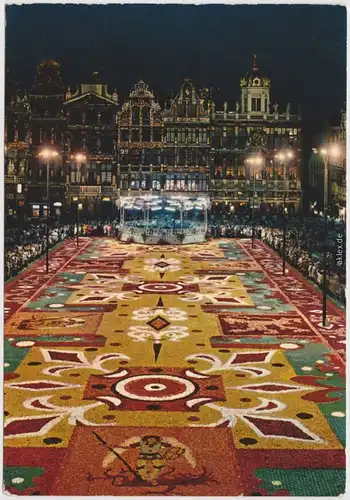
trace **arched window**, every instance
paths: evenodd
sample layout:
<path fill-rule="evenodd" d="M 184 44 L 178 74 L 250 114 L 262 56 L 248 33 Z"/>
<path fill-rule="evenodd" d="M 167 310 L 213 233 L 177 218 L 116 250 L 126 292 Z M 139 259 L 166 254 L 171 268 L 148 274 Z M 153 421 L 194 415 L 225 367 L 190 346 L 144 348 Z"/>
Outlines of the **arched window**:
<path fill-rule="evenodd" d="M 135 105 L 132 109 L 132 124 L 135 125 L 139 125 L 140 119 L 140 111 L 138 107 L 136 106 Z"/>
<path fill-rule="evenodd" d="M 150 122 L 150 110 L 148 106 L 144 106 L 142 109 L 142 120 L 143 124 L 149 124 Z"/>

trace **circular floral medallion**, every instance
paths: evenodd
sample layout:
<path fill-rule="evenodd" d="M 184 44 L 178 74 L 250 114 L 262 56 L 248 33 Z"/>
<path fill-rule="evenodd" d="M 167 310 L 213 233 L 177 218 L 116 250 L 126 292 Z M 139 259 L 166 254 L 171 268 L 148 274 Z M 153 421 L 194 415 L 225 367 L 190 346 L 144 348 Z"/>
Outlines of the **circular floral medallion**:
<path fill-rule="evenodd" d="M 180 291 L 183 287 L 182 286 L 175 283 L 148 283 L 138 286 L 139 290 L 146 292 L 159 293 L 172 293 Z"/>
<path fill-rule="evenodd" d="M 196 386 L 191 381 L 181 377 L 169 375 L 140 375 L 130 377 L 115 384 L 113 388 L 115 392 L 127 398 L 143 401 L 171 401 L 187 397 L 195 392 Z"/>

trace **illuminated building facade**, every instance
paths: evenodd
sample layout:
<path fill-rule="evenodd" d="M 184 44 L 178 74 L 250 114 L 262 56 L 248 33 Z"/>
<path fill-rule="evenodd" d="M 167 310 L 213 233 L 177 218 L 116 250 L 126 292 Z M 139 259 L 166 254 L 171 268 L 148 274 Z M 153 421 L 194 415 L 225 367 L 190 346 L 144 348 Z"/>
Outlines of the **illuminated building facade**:
<path fill-rule="evenodd" d="M 118 95 L 116 91 L 109 93 L 106 84 L 102 84 L 99 79 L 99 74 L 92 75 L 91 83 L 79 85 L 76 92 L 72 94 L 69 87 L 66 93 L 63 107 L 66 123 L 63 156 L 65 170 L 66 206 L 71 207 L 75 205 L 74 211 L 76 211 L 79 189 L 79 201 L 82 205 L 82 218 L 97 217 L 108 218 L 116 218 L 117 172 L 117 165 L 118 161 L 116 134 L 116 122 L 118 110 Z M 81 153 L 87 158 L 81 165 L 77 165 L 74 155 Z"/>
<path fill-rule="evenodd" d="M 346 113 L 341 110 L 341 117 L 339 125 L 329 128 L 324 136 L 320 137 L 318 141 L 320 148 L 324 147 L 328 148 L 335 144 L 337 145 L 337 155 L 329 155 L 329 162 L 328 166 L 329 172 L 328 176 L 329 186 L 328 184 L 329 211 L 331 215 L 337 217 L 345 219 L 346 211 Z M 310 192 L 311 203 L 310 209 L 315 213 L 322 212 L 323 208 L 324 176 L 324 162 L 319 152 L 315 149 L 309 160 L 308 167 L 308 180 Z"/>
<path fill-rule="evenodd" d="M 28 153 L 30 141 L 29 124 L 29 105 L 28 98 L 26 94 L 19 95 L 16 91 L 17 83 L 11 80 L 7 72 L 6 77 L 5 112 L 5 160 L 4 164 L 5 186 L 5 216 L 6 220 L 16 220 L 20 221 L 24 220 L 25 212 L 25 182 L 28 163 Z"/>
<path fill-rule="evenodd" d="M 301 123 L 299 114 L 292 112 L 289 103 L 280 111 L 278 104 L 272 104 L 270 81 L 258 68 L 254 56 L 252 69 L 241 79 L 239 100 L 231 111 L 225 102 L 223 109 L 217 109 L 206 89 L 197 90 L 189 78 L 185 79 L 177 95 L 162 107 L 154 97 L 153 91 L 142 79 L 134 86 L 125 100 L 121 100 L 116 90 L 109 91 L 106 84 L 100 82 L 98 73 L 93 75 L 90 83 L 78 85 L 74 91 L 62 84 L 59 64 L 54 61 L 44 61 L 38 67 L 35 83 L 28 97 L 13 99 L 6 109 L 7 123 L 7 164 L 9 165 L 10 151 L 19 150 L 19 144 L 23 142 L 22 180 L 24 213 L 28 217 L 44 217 L 46 213 L 46 183 L 45 166 L 38 159 L 39 150 L 48 146 L 59 151 L 59 158 L 50 167 L 50 197 L 51 215 L 75 214 L 77 199 L 82 205 L 82 218 L 108 217 L 114 219 L 117 215 L 121 197 L 151 193 L 155 194 L 196 193 L 208 196 L 218 208 L 226 207 L 235 212 L 250 207 L 255 192 L 256 206 L 264 210 L 280 210 L 284 200 L 292 213 L 300 208 L 301 191 L 300 180 L 300 139 Z M 252 168 L 249 159 L 257 155 L 261 160 L 259 168 Z M 74 156 L 81 152 L 87 159 L 78 166 Z M 11 205 L 11 197 L 6 195 L 7 206 Z"/>
<path fill-rule="evenodd" d="M 170 103 L 170 107 L 163 111 L 164 132 L 163 137 L 163 159 L 162 163 L 163 181 L 160 188 L 167 192 L 199 192 L 206 193 L 210 192 L 211 121 L 210 106 L 205 109 L 204 100 L 199 97 L 190 79 L 185 79 L 178 94 Z"/>
<path fill-rule="evenodd" d="M 64 94 L 65 88 L 61 78 L 59 63 L 52 61 L 44 61 L 38 66 L 34 84 L 29 93 L 29 137 L 28 164 L 25 179 L 25 207 L 27 216 L 46 217 L 48 208 L 51 216 L 60 214 L 59 208 L 57 214 L 54 205 L 60 203 L 64 206 L 65 191 L 64 176 L 64 167 L 60 156 L 59 161 L 49 164 L 50 203 L 47 203 L 47 165 L 39 158 L 39 154 L 43 147 L 52 147 L 60 153 L 64 150 L 64 134 L 66 126 L 66 122 L 63 110 Z"/>
<path fill-rule="evenodd" d="M 156 102 L 153 94 L 146 83 L 140 80 L 130 92 L 127 100 L 123 103 L 118 112 L 116 124 L 116 128 L 118 159 L 118 168 L 117 172 L 118 182 L 118 196 L 128 195 L 137 195 L 142 192 L 153 190 L 159 192 L 161 184 L 162 166 L 163 124 L 160 105 Z"/>
<path fill-rule="evenodd" d="M 300 208 L 301 189 L 300 180 L 300 115 L 293 113 L 289 104 L 282 111 L 276 103 L 271 105 L 270 80 L 260 72 L 254 56 L 252 69 L 241 80 L 240 85 L 241 91 L 240 100 L 236 102 L 235 109 L 230 111 L 226 102 L 223 110 L 216 111 L 214 125 L 215 129 L 212 144 L 214 151 L 214 159 L 211 171 L 211 197 L 218 203 L 225 202 L 236 208 L 248 205 L 253 195 L 253 185 L 257 201 L 256 205 L 267 211 L 281 208 L 286 194 L 286 204 L 292 212 Z M 260 168 L 252 168 L 247 158 L 260 156 L 262 161 Z"/>

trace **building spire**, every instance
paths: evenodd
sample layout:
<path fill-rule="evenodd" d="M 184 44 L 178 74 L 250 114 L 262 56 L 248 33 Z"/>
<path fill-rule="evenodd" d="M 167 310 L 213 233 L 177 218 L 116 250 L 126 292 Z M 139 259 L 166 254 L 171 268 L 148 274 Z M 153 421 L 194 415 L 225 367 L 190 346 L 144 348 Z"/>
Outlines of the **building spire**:
<path fill-rule="evenodd" d="M 256 55 L 254 52 L 253 56 L 253 60 L 252 67 L 253 70 L 257 70 L 258 68 L 256 62 Z"/>

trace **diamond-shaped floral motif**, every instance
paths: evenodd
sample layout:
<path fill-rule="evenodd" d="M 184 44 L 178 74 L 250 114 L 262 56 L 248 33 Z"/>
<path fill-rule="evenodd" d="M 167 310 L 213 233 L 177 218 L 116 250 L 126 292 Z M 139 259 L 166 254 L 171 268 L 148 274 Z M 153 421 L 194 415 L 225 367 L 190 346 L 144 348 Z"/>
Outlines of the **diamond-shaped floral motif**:
<path fill-rule="evenodd" d="M 159 315 L 158 316 L 149 321 L 147 324 L 157 331 L 159 331 L 165 328 L 171 324 L 166 320 L 166 319 Z"/>
<path fill-rule="evenodd" d="M 321 438 L 314 434 L 301 423 L 295 419 L 281 418 L 271 418 L 263 416 L 241 415 L 240 417 L 254 429 L 256 433 L 262 437 L 279 438 L 294 440 L 316 442 L 322 442 Z"/>
<path fill-rule="evenodd" d="M 169 264 L 168 263 L 163 261 L 160 261 L 156 263 L 155 266 L 160 268 L 164 268 L 169 266 Z"/>

